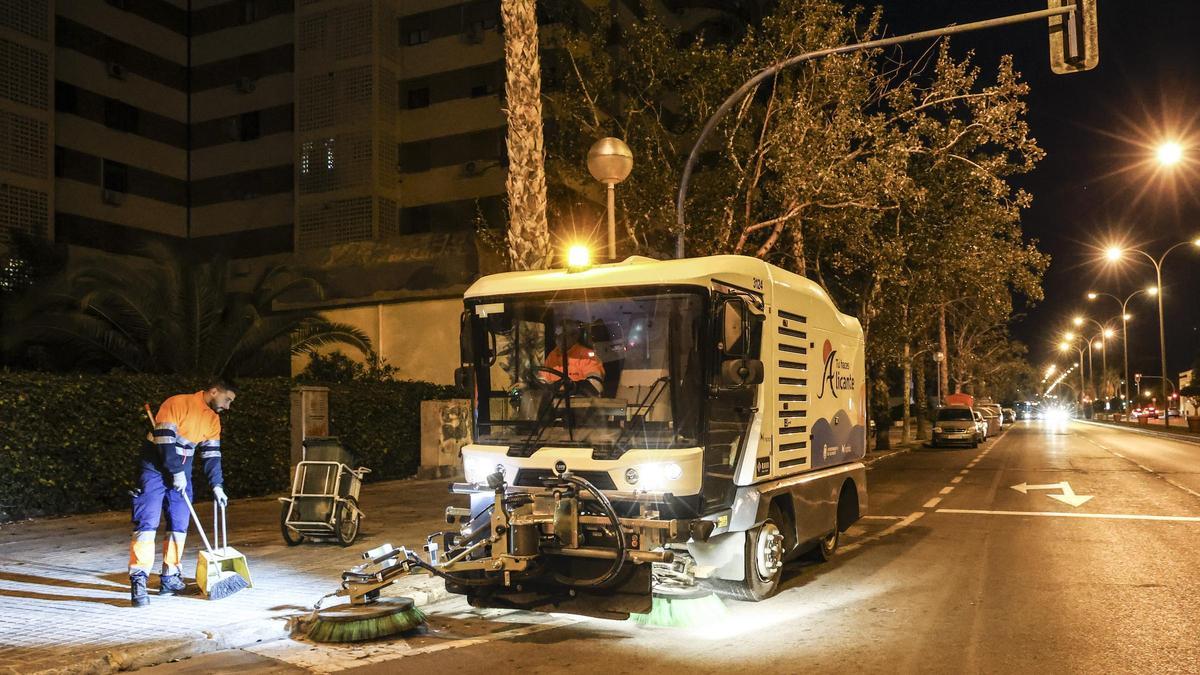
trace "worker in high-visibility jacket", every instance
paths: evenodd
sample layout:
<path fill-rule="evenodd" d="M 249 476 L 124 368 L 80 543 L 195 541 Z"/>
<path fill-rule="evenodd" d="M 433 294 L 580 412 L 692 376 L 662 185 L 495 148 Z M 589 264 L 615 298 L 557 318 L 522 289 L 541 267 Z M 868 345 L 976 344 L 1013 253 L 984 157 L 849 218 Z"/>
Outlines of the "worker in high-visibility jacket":
<path fill-rule="evenodd" d="M 559 372 L 564 372 L 580 393 L 587 395 L 598 395 L 603 391 L 605 372 L 603 364 L 594 350 L 582 344 L 582 325 L 573 321 L 567 321 L 556 345 L 547 356 L 544 367 Z M 561 379 L 558 374 L 541 369 L 538 373 L 538 378 L 547 383 L 554 383 Z M 566 345 L 566 357 L 564 370 L 563 345 Z"/>
<path fill-rule="evenodd" d="M 220 443 L 221 424 L 219 414 L 229 409 L 237 394 L 236 386 L 226 380 L 215 379 L 203 391 L 173 396 L 164 401 L 155 416 L 153 431 L 146 436 L 139 464 L 139 487 L 132 505 L 133 534 L 130 545 L 129 569 L 131 584 L 131 604 L 135 607 L 147 606 L 149 602 L 147 583 L 155 558 L 155 535 L 164 510 L 166 514 L 167 530 L 162 553 L 159 595 L 173 595 L 187 588 L 181 577 L 180 563 L 190 519 L 188 506 L 184 499 L 192 499 L 192 470 L 195 457 L 199 456 L 218 504 L 224 507 L 228 501 L 223 485 Z"/>

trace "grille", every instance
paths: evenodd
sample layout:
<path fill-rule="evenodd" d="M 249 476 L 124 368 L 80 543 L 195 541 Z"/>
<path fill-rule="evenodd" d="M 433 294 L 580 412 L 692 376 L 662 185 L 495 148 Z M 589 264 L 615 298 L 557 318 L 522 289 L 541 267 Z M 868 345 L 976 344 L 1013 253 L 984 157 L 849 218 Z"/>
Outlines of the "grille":
<path fill-rule="evenodd" d="M 542 478 L 553 478 L 555 474 L 550 469 L 522 469 L 517 472 L 513 485 L 523 487 L 543 487 Z M 573 474 L 590 482 L 597 488 L 601 490 L 616 490 L 615 485 L 608 473 L 600 471 L 580 471 Z"/>

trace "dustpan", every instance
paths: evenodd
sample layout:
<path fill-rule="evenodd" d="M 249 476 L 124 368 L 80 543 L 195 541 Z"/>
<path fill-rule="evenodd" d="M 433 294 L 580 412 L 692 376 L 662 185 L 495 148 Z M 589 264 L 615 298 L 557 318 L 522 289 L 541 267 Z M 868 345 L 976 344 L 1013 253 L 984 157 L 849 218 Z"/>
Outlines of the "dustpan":
<path fill-rule="evenodd" d="M 218 505 L 214 500 L 214 547 L 210 547 L 203 531 L 200 530 L 206 549 L 199 552 L 195 577 L 198 585 L 205 597 L 210 594 L 209 589 L 219 581 L 233 574 L 242 577 L 249 587 L 253 587 L 252 580 L 246 557 L 234 548 L 228 546 L 225 509 L 220 508 L 220 531 L 217 527 Z"/>

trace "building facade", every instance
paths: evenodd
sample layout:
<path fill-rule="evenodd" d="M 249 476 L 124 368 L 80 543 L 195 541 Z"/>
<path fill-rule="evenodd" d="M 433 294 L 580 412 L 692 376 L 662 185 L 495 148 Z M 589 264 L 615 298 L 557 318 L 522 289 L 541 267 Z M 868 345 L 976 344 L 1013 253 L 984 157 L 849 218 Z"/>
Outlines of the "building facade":
<path fill-rule="evenodd" d="M 149 238 L 185 241 L 199 252 L 223 251 L 238 257 L 257 257 L 413 233 L 470 232 L 482 213 L 495 223 L 502 220 L 504 180 L 503 53 L 498 0 L 0 0 L 0 131 L 0 238 L 16 230 L 61 243 L 127 253 Z"/>

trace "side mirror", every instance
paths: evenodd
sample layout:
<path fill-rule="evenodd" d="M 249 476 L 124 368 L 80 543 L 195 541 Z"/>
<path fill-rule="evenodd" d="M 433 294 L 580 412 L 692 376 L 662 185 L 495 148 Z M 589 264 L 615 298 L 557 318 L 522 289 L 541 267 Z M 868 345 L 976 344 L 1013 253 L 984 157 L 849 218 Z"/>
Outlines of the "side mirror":
<path fill-rule="evenodd" d="M 764 367 L 762 361 L 757 359 L 742 358 L 724 360 L 721 365 L 720 381 L 722 388 L 739 388 L 744 386 L 760 384 L 764 381 Z"/>
<path fill-rule="evenodd" d="M 474 372 L 472 366 L 461 366 L 455 369 L 454 378 L 455 388 L 457 389 L 460 396 L 466 398 L 472 398 L 474 394 Z"/>

